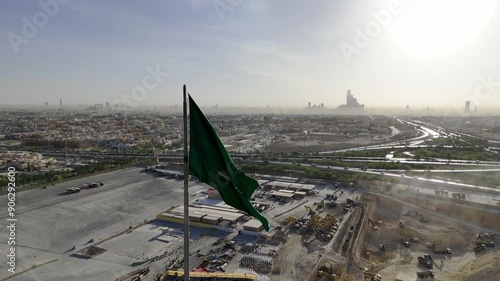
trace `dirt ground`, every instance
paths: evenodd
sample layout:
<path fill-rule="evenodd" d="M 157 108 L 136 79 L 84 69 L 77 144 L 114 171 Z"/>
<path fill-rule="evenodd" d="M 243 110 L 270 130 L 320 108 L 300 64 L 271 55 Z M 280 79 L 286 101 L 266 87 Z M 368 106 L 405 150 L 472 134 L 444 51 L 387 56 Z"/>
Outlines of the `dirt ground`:
<path fill-rule="evenodd" d="M 459 272 L 453 276 L 455 278 L 452 280 L 469 281 L 494 280 L 495 277 L 500 279 L 500 252 L 492 252 L 479 257 L 476 259 L 470 262 L 459 270 Z"/>
<path fill-rule="evenodd" d="M 427 222 L 422 222 L 415 214 L 413 209 L 389 199 L 376 197 L 376 211 L 371 219 L 376 222 L 381 221 L 381 223 L 376 223 L 377 231 L 370 227 L 365 236 L 364 246 L 361 255 L 362 259 L 361 266 L 365 266 L 371 273 L 377 273 L 382 275 L 383 280 L 394 280 L 398 278 L 405 280 L 417 280 L 416 272 L 428 270 L 419 264 L 417 257 L 427 253 L 433 257 L 434 263 L 435 280 L 495 280 L 499 275 L 500 252 L 495 248 L 488 248 L 480 253 L 473 253 L 476 234 L 469 227 L 436 217 L 430 213 L 419 212 Z M 453 253 L 448 255 L 442 254 L 435 254 L 425 243 L 433 243 L 438 248 L 450 248 Z M 408 241 L 412 238 L 418 238 L 418 243 L 410 243 L 409 249 L 403 246 L 401 238 Z M 386 251 L 379 250 L 381 243 L 386 245 Z M 403 229 L 399 227 L 400 220 L 406 225 Z"/>
<path fill-rule="evenodd" d="M 339 255 L 334 253 L 330 253 L 325 257 L 325 261 L 318 267 L 318 270 L 322 270 L 328 274 L 318 275 L 315 277 L 314 281 L 322 281 L 331 280 L 328 273 L 332 272 L 336 275 L 335 281 L 354 281 L 357 279 L 353 276 L 351 276 L 347 270 L 348 266 L 347 260 L 343 257 Z"/>
<path fill-rule="evenodd" d="M 319 255 L 323 250 L 324 243 L 317 241 L 310 243 L 307 247 L 303 246 L 302 239 L 302 235 L 291 233 L 286 243 L 282 246 L 275 259 L 273 266 L 281 268 L 281 274 L 277 276 L 270 275 L 271 280 L 281 280 L 300 281 L 307 280 L 310 274 L 312 269 L 319 258 Z"/>
<path fill-rule="evenodd" d="M 281 268 L 281 272 L 279 276 L 269 275 L 272 280 L 280 280 L 301 281 L 308 280 L 312 270 L 327 246 L 327 242 L 316 239 L 309 243 L 303 243 L 311 238 L 296 230 L 290 230 L 288 239 L 278 252 L 276 257 L 273 262 L 273 267 L 277 267 Z M 300 207 L 284 215 L 279 217 L 279 220 L 283 220 L 288 217 L 293 217 L 298 218 L 307 213 L 306 209 L 304 207 Z M 343 217 L 345 213 L 341 207 L 331 209 L 327 209 L 323 214 L 327 213 L 337 218 Z M 345 265 L 339 267 L 338 272 L 339 274 L 343 272 L 345 273 L 346 268 Z M 341 257 L 333 254 L 330 259 L 344 259 Z M 352 280 L 350 279 L 337 279 L 337 281 L 348 280 Z M 312 201 L 311 204 L 305 204 L 312 206 Z"/>

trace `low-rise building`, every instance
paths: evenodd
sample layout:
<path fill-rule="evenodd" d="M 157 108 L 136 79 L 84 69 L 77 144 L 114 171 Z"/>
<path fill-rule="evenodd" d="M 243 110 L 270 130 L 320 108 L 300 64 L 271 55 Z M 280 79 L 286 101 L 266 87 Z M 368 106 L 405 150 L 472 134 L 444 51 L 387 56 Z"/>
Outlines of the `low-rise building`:
<path fill-rule="evenodd" d="M 263 226 L 261 222 L 259 220 L 255 219 L 251 219 L 243 225 L 243 229 L 249 231 L 260 232 L 263 230 Z"/>

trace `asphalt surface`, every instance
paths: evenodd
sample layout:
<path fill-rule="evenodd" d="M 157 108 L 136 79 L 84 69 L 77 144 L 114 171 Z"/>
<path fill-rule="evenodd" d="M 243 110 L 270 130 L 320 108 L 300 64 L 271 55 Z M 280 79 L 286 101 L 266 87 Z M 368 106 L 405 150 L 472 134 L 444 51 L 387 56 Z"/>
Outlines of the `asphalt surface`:
<path fill-rule="evenodd" d="M 138 167 L 95 176 L 61 184 L 43 189 L 19 193 L 16 202 L 16 273 L 30 268 L 35 264 L 40 264 L 55 259 L 59 260 L 37 268 L 10 279 L 22 281 L 37 280 L 112 280 L 131 270 L 130 263 L 139 257 L 132 254 L 142 255 L 144 250 L 157 251 L 159 246 L 119 252 L 127 246 L 147 244 L 149 240 L 138 238 L 127 243 L 89 260 L 85 260 L 69 256 L 74 252 L 86 247 L 89 240 L 93 238 L 97 242 L 141 223 L 145 220 L 153 219 L 156 215 L 172 206 L 183 205 L 183 181 L 164 179 L 141 173 Z M 0 228 L 0 253 L 7 253 L 10 247 L 7 243 L 9 232 L 7 228 L 7 196 L 0 196 L 0 206 L 4 206 L 0 214 L 3 227 Z M 84 183 L 93 181 L 103 182 L 104 186 L 93 189 L 85 189 L 76 194 L 65 195 L 65 188 L 70 187 L 81 187 Z M 8 270 L 6 254 L 2 254 L 0 265 L 0 280 L 12 275 Z M 190 184 L 190 193 L 193 194 L 207 187 Z M 76 251 L 71 251 L 72 246 L 76 246 Z"/>

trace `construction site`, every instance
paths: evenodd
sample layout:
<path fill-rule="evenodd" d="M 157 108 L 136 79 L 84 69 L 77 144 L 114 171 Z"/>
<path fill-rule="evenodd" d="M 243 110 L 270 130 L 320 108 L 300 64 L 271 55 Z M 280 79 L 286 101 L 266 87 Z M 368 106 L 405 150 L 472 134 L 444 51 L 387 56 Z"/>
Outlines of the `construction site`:
<path fill-rule="evenodd" d="M 224 204 L 213 190 L 209 188 L 197 193 L 193 198 L 194 202 L 190 206 L 190 225 L 209 230 L 206 236 L 201 237 L 192 243 L 190 263 L 194 280 L 206 280 L 202 277 L 212 280 L 306 280 L 311 277 L 312 270 L 316 272 L 318 261 L 334 244 L 351 245 L 350 239 L 354 236 L 355 223 L 361 218 L 362 210 L 358 205 L 359 194 L 354 191 L 345 191 L 337 184 L 315 184 L 298 178 L 257 176 L 261 188 L 256 191 L 252 199 L 253 205 L 266 216 L 272 226 L 270 232 L 265 232 L 260 222 Z M 176 228 L 181 228 L 183 221 L 183 206 L 174 206 L 156 216 L 157 221 L 163 221 L 172 227 L 163 228 L 164 235 L 173 235 Z M 178 256 L 170 260 L 166 270 L 157 280 L 181 280 L 183 263 L 182 257 Z M 346 253 L 349 247 L 340 247 L 340 254 Z M 342 239 L 333 239 L 340 236 L 338 232 L 342 233 Z"/>
<path fill-rule="evenodd" d="M 197 181 L 189 181 L 190 258 L 191 280 L 319 281 L 334 280 L 404 280 L 420 280 L 424 278 L 439 280 L 491 280 L 500 275 L 500 253 L 498 249 L 500 227 L 498 207 L 467 201 L 478 194 L 466 191 L 437 194 L 409 189 L 390 190 L 385 186 L 359 186 L 351 183 L 314 181 L 309 179 L 263 175 L 254 175 L 260 185 L 251 198 L 252 205 L 270 221 L 270 232 L 264 231 L 261 222 L 227 205 L 222 201 L 218 192 Z M 67 276 L 66 280 L 165 281 L 183 279 L 183 246 L 184 210 L 180 200 L 182 181 L 136 169 L 130 169 L 59 185 L 49 190 L 39 190 L 22 194 L 24 201 L 40 202 L 38 208 L 21 210 L 22 227 L 33 230 L 23 238 L 30 247 L 22 248 L 18 254 L 32 263 L 19 265 L 23 271 L 10 280 L 57 280 L 67 266 L 79 269 Z M 101 187 L 63 196 L 68 186 L 78 186 L 90 180 L 107 183 Z M 64 241 L 58 249 L 48 251 L 41 247 L 51 241 Z M 35 235 L 39 229 L 45 229 L 50 235 Z M 90 223 L 74 224 L 84 219 L 95 219 Z M 37 279 L 42 269 L 45 279 Z M 81 277 L 84 270 L 89 275 L 87 279 Z M 123 192 L 114 192 L 117 187 Z"/>
<path fill-rule="evenodd" d="M 351 257 L 352 267 L 360 269 L 363 273 L 365 280 L 413 280 L 431 278 L 438 280 L 491 280 L 500 275 L 499 264 L 500 252 L 494 247 L 500 240 L 498 233 L 500 226 L 497 213 L 489 211 L 469 208 L 465 206 L 457 208 L 456 205 L 428 199 L 410 200 L 404 196 L 395 196 L 364 194 L 361 201 L 366 207 L 365 222 L 362 226 L 358 237 L 357 246 Z"/>
<path fill-rule="evenodd" d="M 317 185 L 308 183 L 295 178 L 278 178 L 266 179 L 260 177 L 261 188 L 255 192 L 252 202 L 270 221 L 272 228 L 270 232 L 264 232 L 260 222 L 228 207 L 218 199 L 217 193 L 210 189 L 200 193 L 190 209 L 190 222 L 197 226 L 225 233 L 218 238 L 209 244 L 195 245 L 191 248 L 192 280 L 295 280 L 299 281 L 354 280 L 376 281 L 389 280 L 403 281 L 408 280 L 489 280 L 500 275 L 500 253 L 495 246 L 500 242 L 498 216 L 497 210 L 480 209 L 478 205 L 468 206 L 465 192 L 450 193 L 450 201 L 443 200 L 443 194 L 419 197 L 415 194 L 391 193 L 379 190 L 369 190 L 349 185 L 330 183 Z M 156 280 L 182 280 L 183 260 L 179 257 L 169 263 L 168 270 Z M 184 211 L 179 205 L 158 215 L 157 219 L 181 225 Z"/>

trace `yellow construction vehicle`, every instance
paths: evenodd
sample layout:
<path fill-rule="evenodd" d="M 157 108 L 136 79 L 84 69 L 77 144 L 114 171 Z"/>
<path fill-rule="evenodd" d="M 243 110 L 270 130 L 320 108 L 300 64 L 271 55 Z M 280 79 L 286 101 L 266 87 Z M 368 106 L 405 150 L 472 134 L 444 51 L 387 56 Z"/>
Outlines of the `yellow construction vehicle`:
<path fill-rule="evenodd" d="M 296 223 L 297 222 L 297 218 L 291 216 L 287 218 L 283 221 L 287 224 L 291 224 L 292 225 Z"/>
<path fill-rule="evenodd" d="M 314 231 L 316 231 L 317 228 L 319 224 L 320 217 L 316 215 L 314 216 L 308 221 L 307 226 L 310 229 Z"/>

